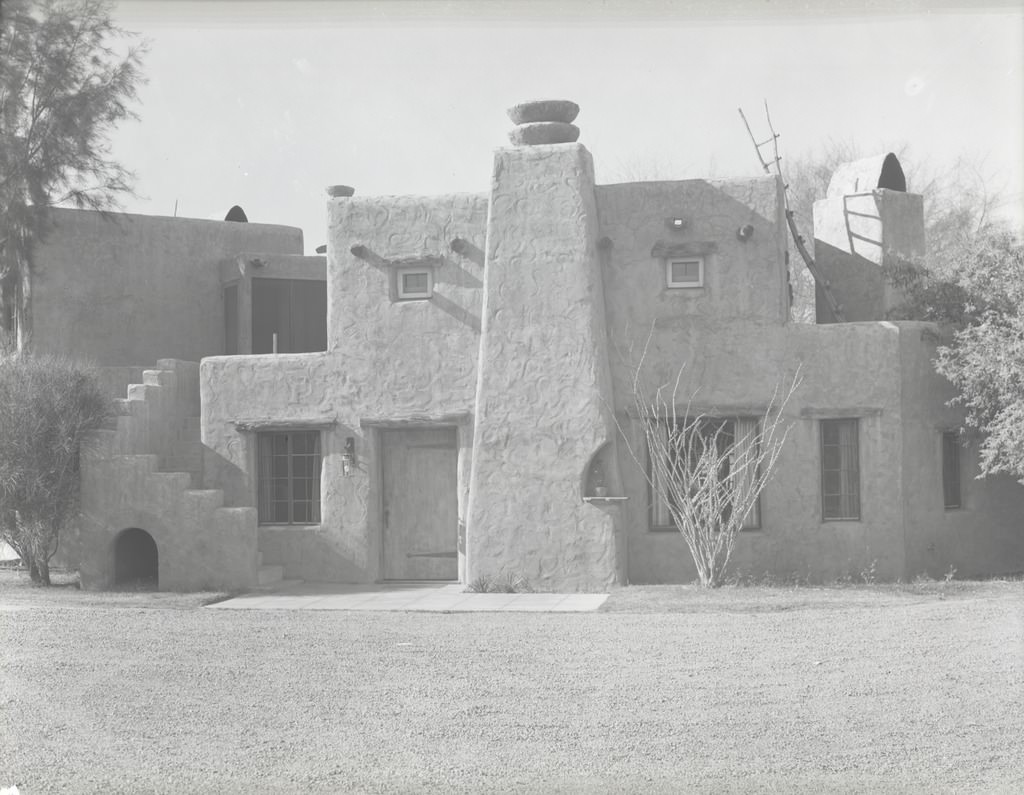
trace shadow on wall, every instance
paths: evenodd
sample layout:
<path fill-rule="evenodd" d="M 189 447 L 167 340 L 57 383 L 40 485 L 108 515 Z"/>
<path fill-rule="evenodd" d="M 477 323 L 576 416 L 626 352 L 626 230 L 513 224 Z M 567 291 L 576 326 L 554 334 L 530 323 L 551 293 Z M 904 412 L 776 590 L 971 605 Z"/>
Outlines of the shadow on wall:
<path fill-rule="evenodd" d="M 683 182 L 629 183 L 597 186 L 597 208 L 601 220 L 599 249 L 604 273 L 607 334 L 612 343 L 610 353 L 616 409 L 622 410 L 632 402 L 635 359 L 649 341 L 650 364 L 662 366 L 651 370 L 652 388 L 676 376 L 680 362 L 679 350 L 688 350 L 696 354 L 687 366 L 695 378 L 706 360 L 721 356 L 721 347 L 695 345 L 696 338 L 713 339 L 720 333 L 727 333 L 737 320 L 781 326 L 789 320 L 784 251 L 787 238 L 780 211 L 780 187 L 774 179 L 758 178 L 729 181 L 688 180 Z M 703 257 L 702 284 L 696 289 L 673 289 L 666 285 L 666 260 L 676 257 Z"/>
<path fill-rule="evenodd" d="M 429 263 L 434 276 L 435 284 L 449 284 L 456 287 L 482 288 L 482 282 L 479 278 L 450 257 L 443 256 L 425 258 Z M 387 259 L 366 246 L 359 244 L 351 247 L 352 254 L 388 277 L 390 298 L 391 302 L 398 302 L 398 297 L 395 273 L 396 269 L 418 264 L 412 261 Z M 444 296 L 436 292 L 430 297 L 430 304 L 471 328 L 476 334 L 481 332 L 481 321 L 480 317 Z M 452 244 L 453 251 L 482 266 L 484 253 L 470 242 L 457 238 Z"/>
<path fill-rule="evenodd" d="M 842 308 L 846 322 L 873 321 L 884 319 L 884 308 L 886 281 L 882 269 L 878 264 L 858 254 L 851 254 L 818 240 L 816 244 L 816 261 Z M 819 288 L 815 288 L 818 323 L 834 323 L 835 319 Z"/>

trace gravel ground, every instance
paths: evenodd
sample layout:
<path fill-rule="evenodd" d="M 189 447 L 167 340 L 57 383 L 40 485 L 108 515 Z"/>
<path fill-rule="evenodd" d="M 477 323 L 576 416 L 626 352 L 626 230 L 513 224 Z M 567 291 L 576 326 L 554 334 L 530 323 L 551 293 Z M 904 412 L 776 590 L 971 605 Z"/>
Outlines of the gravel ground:
<path fill-rule="evenodd" d="M 777 596 L 772 610 L 739 611 L 733 595 L 686 613 L 438 614 L 202 610 L 167 601 L 146 606 L 84 603 L 8 599 L 0 588 L 0 789 L 16 783 L 22 792 L 587 792 L 769 791 L 788 792 L 1024 792 L 1024 582 L 985 585 L 956 595 L 875 593 L 845 600 Z"/>

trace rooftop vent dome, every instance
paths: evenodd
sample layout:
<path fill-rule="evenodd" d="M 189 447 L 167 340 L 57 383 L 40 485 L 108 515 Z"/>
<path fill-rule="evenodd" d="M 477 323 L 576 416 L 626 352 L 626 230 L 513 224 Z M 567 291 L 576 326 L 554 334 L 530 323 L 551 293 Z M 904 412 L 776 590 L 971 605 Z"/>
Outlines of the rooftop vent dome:
<path fill-rule="evenodd" d="M 235 204 L 228 212 L 224 220 L 234 222 L 249 222 L 243 209 L 239 206 Z"/>
<path fill-rule="evenodd" d="M 832 198 L 884 189 L 900 192 L 907 192 L 907 185 L 905 175 L 897 157 L 894 153 L 888 153 L 842 164 L 836 169 L 828 186 L 827 197 Z"/>

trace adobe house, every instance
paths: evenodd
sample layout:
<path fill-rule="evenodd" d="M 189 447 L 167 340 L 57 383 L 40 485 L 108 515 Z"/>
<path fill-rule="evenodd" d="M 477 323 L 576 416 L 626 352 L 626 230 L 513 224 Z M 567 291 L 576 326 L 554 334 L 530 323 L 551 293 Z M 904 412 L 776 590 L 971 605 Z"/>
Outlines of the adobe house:
<path fill-rule="evenodd" d="M 977 452 L 954 434 L 961 416 L 945 404 L 953 391 L 931 368 L 941 331 L 930 323 L 885 321 L 897 299 L 879 273 L 888 264 L 919 258 L 923 250 L 922 198 L 908 192 L 894 155 L 841 168 L 815 214 L 817 259 L 845 313 L 841 323 L 823 309 L 816 325 L 791 323 L 784 188 L 776 177 L 596 185 L 590 152 L 579 142 L 573 103 L 543 101 L 513 108 L 512 146 L 496 150 L 489 193 L 365 198 L 340 185 L 330 190 L 327 257 L 301 257 L 301 233 L 281 227 L 134 217 L 125 227 L 101 226 L 87 214 L 71 213 L 41 253 L 51 273 L 70 256 L 87 265 L 36 296 L 53 302 L 55 319 L 37 307 L 39 343 L 99 357 L 122 396 L 116 428 L 100 431 L 84 464 L 82 522 L 73 550 L 87 588 L 145 575 L 164 588 L 248 587 L 282 577 L 353 583 L 399 580 L 471 581 L 478 576 L 515 572 L 541 590 L 599 590 L 620 583 L 684 582 L 696 577 L 688 551 L 623 442 L 642 450 L 643 432 L 633 406 L 635 352 L 649 347 L 638 388 L 647 393 L 685 367 L 680 390 L 697 410 L 739 423 L 752 423 L 799 370 L 803 381 L 784 411 L 793 428 L 775 473 L 737 543 L 736 570 L 825 580 L 875 567 L 880 580 L 942 574 L 952 565 L 962 577 L 1024 570 L 1024 488 L 1008 478 L 977 479 Z M 128 544 L 147 559 L 129 561 Z"/>

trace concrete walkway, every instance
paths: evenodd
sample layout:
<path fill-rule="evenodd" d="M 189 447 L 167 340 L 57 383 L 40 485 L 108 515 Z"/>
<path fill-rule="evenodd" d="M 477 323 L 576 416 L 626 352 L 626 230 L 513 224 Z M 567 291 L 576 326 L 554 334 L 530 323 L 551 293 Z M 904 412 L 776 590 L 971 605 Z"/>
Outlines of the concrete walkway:
<path fill-rule="evenodd" d="M 607 598 L 608 594 L 578 594 L 532 593 L 499 594 L 465 593 L 465 585 L 424 583 L 368 585 L 343 585 L 324 583 L 285 583 L 273 591 L 254 592 L 210 605 L 206 609 L 393 611 L 468 612 L 498 611 L 535 612 L 588 612 L 597 610 Z"/>

